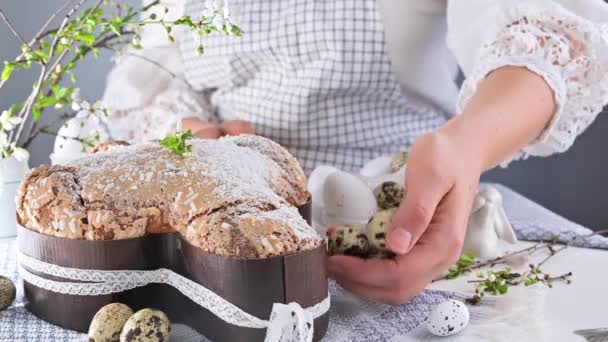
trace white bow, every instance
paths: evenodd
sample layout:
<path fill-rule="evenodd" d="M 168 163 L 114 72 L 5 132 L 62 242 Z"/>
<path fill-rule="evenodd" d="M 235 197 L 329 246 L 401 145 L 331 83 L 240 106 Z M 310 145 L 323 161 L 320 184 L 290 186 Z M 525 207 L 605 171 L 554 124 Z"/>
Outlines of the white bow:
<path fill-rule="evenodd" d="M 265 342 L 312 342 L 313 336 L 313 331 L 314 317 L 310 312 L 302 308 L 298 303 L 293 302 L 288 304 L 275 303 L 268 324 Z"/>

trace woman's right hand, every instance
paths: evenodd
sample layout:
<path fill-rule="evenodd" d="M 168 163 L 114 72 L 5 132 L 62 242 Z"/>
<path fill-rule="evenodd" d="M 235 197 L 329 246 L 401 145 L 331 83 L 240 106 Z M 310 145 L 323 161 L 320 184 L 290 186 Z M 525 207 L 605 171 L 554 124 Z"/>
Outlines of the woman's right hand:
<path fill-rule="evenodd" d="M 195 137 L 205 139 L 217 139 L 223 136 L 229 135 L 230 136 L 235 136 L 243 134 L 254 134 L 255 130 L 251 124 L 245 121 L 237 120 L 226 121 L 220 124 L 215 124 L 204 121 L 197 118 L 187 118 L 182 120 L 182 129 L 186 130 L 190 129 Z"/>

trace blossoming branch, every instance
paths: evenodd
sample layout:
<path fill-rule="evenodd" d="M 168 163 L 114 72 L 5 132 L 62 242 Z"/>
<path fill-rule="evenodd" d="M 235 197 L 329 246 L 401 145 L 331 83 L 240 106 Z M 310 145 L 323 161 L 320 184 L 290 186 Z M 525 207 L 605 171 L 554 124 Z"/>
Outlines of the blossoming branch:
<path fill-rule="evenodd" d="M 98 59 L 101 50 L 105 49 L 116 52 L 125 47 L 136 49 L 143 49 L 141 33 L 145 25 L 162 25 L 170 42 L 175 40 L 172 34 L 176 27 L 185 27 L 200 38 L 197 48 L 198 53 L 203 54 L 203 37 L 213 33 L 235 36 L 240 36 L 242 30 L 236 25 L 229 8 L 214 1 L 206 1 L 204 11 L 197 17 L 183 16 L 173 20 L 166 19 L 169 10 L 157 0 L 146 6 L 136 9 L 121 2 L 98 0 L 69 0 L 60 7 L 41 27 L 38 32 L 31 40 L 27 41 L 20 35 L 0 7 L 0 18 L 6 25 L 20 43 L 20 52 L 14 60 L 5 61 L 0 80 L 0 89 L 9 81 L 15 72 L 32 69 L 37 69 L 37 77 L 30 93 L 25 95 L 23 100 L 2 111 L 0 118 L 0 151 L 3 158 L 15 157 L 21 159 L 28 159 L 27 148 L 40 133 L 57 134 L 52 129 L 56 124 L 74 117 L 94 115 L 101 120 L 109 114 L 102 103 L 85 101 L 81 98 L 76 86 L 77 80 L 74 70 L 79 62 L 91 55 Z M 40 120 L 51 108 L 59 111 L 58 119 L 48 124 L 42 124 Z"/>

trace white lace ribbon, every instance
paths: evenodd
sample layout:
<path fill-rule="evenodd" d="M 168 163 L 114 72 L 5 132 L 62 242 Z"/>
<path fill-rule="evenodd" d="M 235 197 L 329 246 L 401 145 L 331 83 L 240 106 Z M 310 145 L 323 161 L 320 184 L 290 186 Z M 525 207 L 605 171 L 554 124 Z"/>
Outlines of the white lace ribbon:
<path fill-rule="evenodd" d="M 263 320 L 247 313 L 207 288 L 168 269 L 161 269 L 145 271 L 139 270 L 94 270 L 63 267 L 38 260 L 19 252 L 20 273 L 25 281 L 36 286 L 53 292 L 70 295 L 87 296 L 105 295 L 124 291 L 151 284 L 166 284 L 172 286 L 188 298 L 226 322 L 233 325 L 250 328 L 267 329 L 265 342 L 311 342 L 313 337 L 313 325 L 314 319 L 320 317 L 329 310 L 330 302 L 329 294 L 323 301 L 311 307 L 303 309 L 298 303 L 281 304 L 275 302 L 269 321 Z M 30 271 L 76 281 L 79 282 L 66 282 L 47 279 L 34 274 Z"/>

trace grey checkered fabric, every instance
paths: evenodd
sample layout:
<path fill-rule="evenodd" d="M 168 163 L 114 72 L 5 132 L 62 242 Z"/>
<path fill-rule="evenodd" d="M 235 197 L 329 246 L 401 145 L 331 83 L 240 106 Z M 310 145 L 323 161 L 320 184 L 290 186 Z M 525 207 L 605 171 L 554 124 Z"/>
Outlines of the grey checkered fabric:
<path fill-rule="evenodd" d="M 309 172 L 318 164 L 331 164 L 345 170 L 354 170 L 373 157 L 405 149 L 421 134 L 437 128 L 446 121 L 445 113 L 408 101 L 393 73 L 385 42 L 383 24 L 375 1 L 349 0 L 316 1 L 304 0 L 268 0 L 262 1 L 236 0 L 230 2 L 231 7 L 239 9 L 239 24 L 245 34 L 239 38 L 216 35 L 204 38 L 205 53 L 202 57 L 195 53 L 199 38 L 187 34 L 180 44 L 187 80 L 198 90 L 215 89 L 210 99 L 222 120 L 241 119 L 252 122 L 256 128 L 256 133 L 270 138 L 288 148 Z M 204 0 L 187 1 L 185 13 L 195 17 L 204 10 Z"/>
<path fill-rule="evenodd" d="M 424 319 L 433 306 L 454 295 L 453 293 L 433 291 L 425 291 L 405 305 L 391 307 L 367 302 L 355 307 L 349 300 L 349 294 L 331 282 L 330 289 L 332 298 L 331 319 L 328 332 L 324 341 L 364 341 L 377 342 L 391 340 L 416 328 Z M 590 230 L 557 215 L 507 188 L 494 184 L 502 193 L 506 211 L 520 239 L 550 239 L 556 236 L 564 240 L 570 240 L 574 237 L 583 237 L 590 234 Z M 22 294 L 19 290 L 17 302 L 7 310 L 0 312 L 0 342 L 11 341 L 25 342 L 34 341 L 86 341 L 85 335 L 58 327 L 39 319 L 25 309 Z M 0 239 L 0 273 L 20 283 L 20 278 L 17 271 L 15 239 Z M 207 342 L 205 338 L 186 326 L 177 324 L 173 328 L 172 340 L 182 342 Z M 582 238 L 575 240 L 575 246 L 608 249 L 608 238 L 597 236 Z"/>

